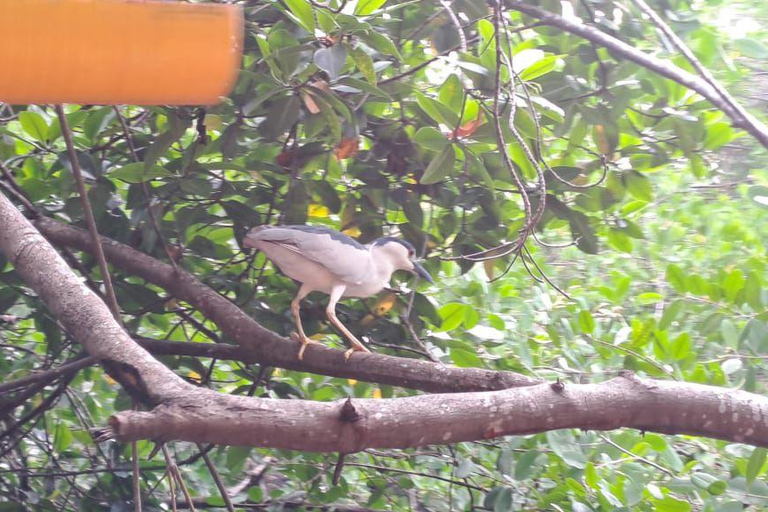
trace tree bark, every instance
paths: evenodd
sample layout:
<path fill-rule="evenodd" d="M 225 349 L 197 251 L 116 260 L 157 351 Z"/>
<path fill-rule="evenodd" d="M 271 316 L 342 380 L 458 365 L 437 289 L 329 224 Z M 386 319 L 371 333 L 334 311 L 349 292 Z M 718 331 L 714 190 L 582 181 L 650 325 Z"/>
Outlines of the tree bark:
<path fill-rule="evenodd" d="M 490 392 L 428 395 L 384 400 L 358 399 L 326 403 L 294 400 L 257 400 L 223 395 L 203 389 L 168 406 L 160 406 L 149 412 L 124 411 L 113 416 L 109 423 L 115 438 L 122 441 L 142 439 L 166 440 L 177 439 L 205 443 L 259 446 L 306 451 L 350 453 L 371 448 L 404 448 L 485 439 L 508 435 L 522 435 L 566 428 L 608 430 L 625 427 L 670 434 L 699 435 L 768 447 L 768 398 L 744 392 L 694 384 L 641 379 L 629 373 L 599 384 L 571 385 L 548 384 Z"/>

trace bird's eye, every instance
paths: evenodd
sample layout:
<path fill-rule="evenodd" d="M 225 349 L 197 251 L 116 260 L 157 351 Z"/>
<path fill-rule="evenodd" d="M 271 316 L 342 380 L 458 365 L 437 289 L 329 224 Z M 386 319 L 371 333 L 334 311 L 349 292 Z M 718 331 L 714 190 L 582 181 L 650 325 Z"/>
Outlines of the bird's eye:
<path fill-rule="evenodd" d="M 414 250 L 408 250 L 408 255 L 409 257 L 413 257 L 415 253 Z"/>

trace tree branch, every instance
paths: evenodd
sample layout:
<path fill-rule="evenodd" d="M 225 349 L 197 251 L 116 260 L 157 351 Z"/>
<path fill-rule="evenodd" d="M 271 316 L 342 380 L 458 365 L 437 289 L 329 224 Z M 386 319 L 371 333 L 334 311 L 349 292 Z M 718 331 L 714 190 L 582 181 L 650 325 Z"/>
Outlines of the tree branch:
<path fill-rule="evenodd" d="M 152 411 L 121 411 L 110 418 L 108 435 L 122 442 L 149 438 L 157 442 L 176 440 L 227 445 L 247 445 L 321 452 L 351 453 L 368 448 L 401 448 L 484 439 L 513 434 L 521 435 L 565 428 L 605 430 L 626 427 L 671 434 L 699 435 L 768 447 L 768 398 L 746 392 L 695 384 L 641 379 L 629 374 L 598 384 L 571 385 L 541 384 L 492 392 L 443 394 L 390 399 L 360 399 L 332 402 L 267 399 L 227 395 L 189 385 L 136 344 L 118 324 L 102 301 L 76 277 L 58 254 L 7 199 L 0 194 L 0 247 L 23 280 L 34 290 L 72 336 L 136 399 L 153 406 Z M 107 242 L 104 247 L 111 251 L 115 244 Z"/>
<path fill-rule="evenodd" d="M 115 414 L 109 421 L 116 440 L 155 439 L 179 439 L 195 442 L 257 446 L 317 452 L 335 452 L 350 453 L 371 448 L 405 448 L 485 439 L 508 435 L 523 435 L 565 428 L 608 430 L 626 427 L 669 434 L 699 435 L 768 447 L 768 398 L 745 392 L 695 384 L 642 379 L 628 374 L 599 384 L 567 385 L 543 384 L 492 392 L 427 395 L 392 399 L 360 399 L 332 402 L 272 400 L 220 395 L 203 388 L 170 406 L 160 406 L 149 412 L 126 411 Z"/>
<path fill-rule="evenodd" d="M 346 362 L 343 351 L 317 345 L 310 346 L 302 362 L 297 357 L 300 343 L 282 337 L 264 328 L 230 301 L 202 283 L 180 267 L 176 273 L 171 266 L 115 241 L 102 237 L 104 252 L 109 261 L 129 274 L 137 276 L 165 289 L 174 296 L 191 304 L 220 327 L 223 333 L 241 346 L 251 362 L 258 362 L 265 365 L 338 377 L 348 378 L 433 392 L 485 391 L 538 384 L 540 380 L 509 372 L 499 372 L 475 368 L 458 368 L 439 365 L 431 362 L 377 354 L 355 354 Z M 90 252 L 92 246 L 85 231 L 42 217 L 35 225 L 47 238 L 55 243 Z"/>
<path fill-rule="evenodd" d="M 747 112 L 734 101 L 734 105 L 724 99 L 722 95 L 704 79 L 680 68 L 671 62 L 647 54 L 628 44 L 593 27 L 571 21 L 538 7 L 518 1 L 504 0 L 504 6 L 537 19 L 543 24 L 556 27 L 604 47 L 614 54 L 636 63 L 662 76 L 687 87 L 707 99 L 712 105 L 721 110 L 731 119 L 735 127 L 742 128 L 758 140 L 761 145 L 768 148 L 768 127 Z"/>

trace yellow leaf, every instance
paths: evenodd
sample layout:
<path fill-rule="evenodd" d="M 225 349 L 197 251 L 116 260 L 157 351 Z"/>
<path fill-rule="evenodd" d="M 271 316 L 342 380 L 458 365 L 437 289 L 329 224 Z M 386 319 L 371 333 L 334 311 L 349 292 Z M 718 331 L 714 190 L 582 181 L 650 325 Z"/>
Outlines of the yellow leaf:
<path fill-rule="evenodd" d="M 342 231 L 345 234 L 354 238 L 358 237 L 362 234 L 361 230 L 357 227 L 354 226 L 349 228 Z"/>
<path fill-rule="evenodd" d="M 330 213 L 327 207 L 321 205 L 313 204 L 308 205 L 308 215 L 312 217 L 328 217 Z"/>
<path fill-rule="evenodd" d="M 204 120 L 204 124 L 210 129 L 215 130 L 219 130 L 222 128 L 223 124 L 221 117 L 218 115 L 210 114 L 206 114 Z"/>
<path fill-rule="evenodd" d="M 366 329 L 370 327 L 376 321 L 377 317 L 372 314 L 368 313 L 359 321 L 359 324 L 361 328 Z"/>
<path fill-rule="evenodd" d="M 189 371 L 188 376 L 191 379 L 195 381 L 199 382 L 202 380 L 202 376 L 198 373 L 194 371 Z"/>
<path fill-rule="evenodd" d="M 593 133 L 593 137 L 600 152 L 604 155 L 608 155 L 611 151 L 610 145 L 607 137 L 605 133 L 605 127 L 602 125 L 595 125 Z"/>
<path fill-rule="evenodd" d="M 280 376 L 282 372 L 282 369 L 278 368 L 274 368 L 273 372 L 273 376 L 276 377 Z"/>
<path fill-rule="evenodd" d="M 494 272 L 495 260 L 485 260 L 483 263 L 484 268 L 486 275 L 489 279 L 493 279 L 494 277 Z"/>
<path fill-rule="evenodd" d="M 110 385 L 114 385 L 118 383 L 112 378 L 108 375 L 105 374 L 104 376 L 104 380 Z"/>
<path fill-rule="evenodd" d="M 393 293 L 388 293 L 377 301 L 373 309 L 373 313 L 377 316 L 383 316 L 387 314 L 393 307 L 396 303 L 396 295 Z"/>
<path fill-rule="evenodd" d="M 325 335 L 321 333 L 317 333 L 309 337 L 311 339 L 315 341 L 319 341 L 323 339 L 325 336 Z"/>
<path fill-rule="evenodd" d="M 372 398 L 377 399 L 381 399 L 382 397 L 382 393 L 380 389 L 378 388 L 374 388 L 372 392 Z"/>
<path fill-rule="evenodd" d="M 348 384 L 352 386 L 356 385 L 358 381 L 355 379 L 348 379 Z"/>

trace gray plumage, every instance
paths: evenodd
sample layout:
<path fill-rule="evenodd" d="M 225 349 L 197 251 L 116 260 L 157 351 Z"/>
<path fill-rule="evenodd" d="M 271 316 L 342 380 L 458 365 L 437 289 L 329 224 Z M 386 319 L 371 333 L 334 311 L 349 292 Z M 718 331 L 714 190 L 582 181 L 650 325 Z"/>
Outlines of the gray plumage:
<path fill-rule="evenodd" d="M 432 279 L 420 264 L 414 260 L 415 254 L 413 246 L 407 242 L 393 237 L 382 237 L 367 245 L 361 244 L 349 236 L 326 227 L 306 226 L 260 226 L 251 230 L 244 239 L 244 246 L 261 250 L 285 274 L 302 284 L 292 304 L 292 310 L 302 346 L 299 355 L 300 360 L 307 345 L 315 343 L 304 334 L 300 318 L 300 300 L 313 291 L 319 291 L 328 294 L 330 298 L 326 311 L 329 319 L 349 340 L 354 347 L 345 353 L 347 358 L 354 351 L 368 351 L 352 333 L 336 318 L 335 309 L 336 303 L 343 297 L 368 297 L 380 292 L 389 282 L 393 273 L 398 270 L 405 270 L 419 275 L 433 283 Z"/>

